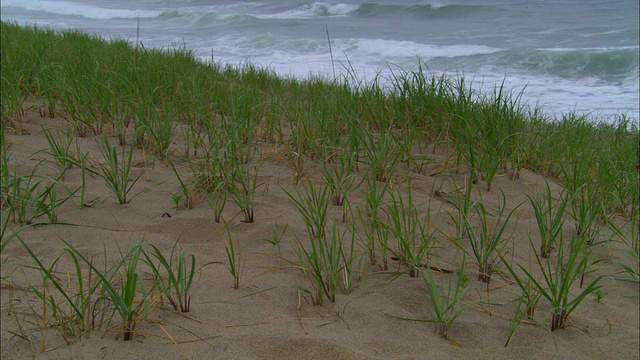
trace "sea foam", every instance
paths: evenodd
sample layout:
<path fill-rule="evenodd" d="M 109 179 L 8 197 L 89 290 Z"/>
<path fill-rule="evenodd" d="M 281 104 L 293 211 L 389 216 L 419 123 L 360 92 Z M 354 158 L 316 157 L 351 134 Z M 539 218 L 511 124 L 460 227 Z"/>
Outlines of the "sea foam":
<path fill-rule="evenodd" d="M 31 0 L 2 0 L 2 7 L 9 7 L 20 8 L 32 11 L 40 11 L 53 14 L 64 15 L 78 16 L 90 19 L 96 19 L 100 20 L 124 18 L 151 18 L 159 16 L 162 12 L 161 10 L 157 11 L 141 11 L 133 9 L 113 9 L 69 2 L 61 1 Z"/>

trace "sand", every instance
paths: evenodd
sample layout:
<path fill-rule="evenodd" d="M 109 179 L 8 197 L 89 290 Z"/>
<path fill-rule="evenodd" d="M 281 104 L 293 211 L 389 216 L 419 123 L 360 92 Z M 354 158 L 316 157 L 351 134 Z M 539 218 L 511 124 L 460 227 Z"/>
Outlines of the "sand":
<path fill-rule="evenodd" d="M 461 305 L 468 308 L 452 323 L 447 340 L 435 335 L 435 324 L 401 319 L 432 320 L 431 307 L 423 281 L 397 272 L 407 270 L 392 260 L 387 272 L 363 257 L 360 276 L 350 294 L 338 293 L 335 302 L 313 307 L 310 296 L 296 288 L 310 286 L 301 273 L 282 259 L 295 259 L 295 237 L 306 243 L 309 236 L 302 220 L 284 190 L 295 193 L 293 172 L 283 147 L 258 141 L 253 163 L 260 166 L 254 223 L 239 222 L 238 209 L 230 198 L 222 215 L 230 222 L 229 229 L 239 255 L 241 274 L 239 289 L 233 290 L 233 280 L 225 265 L 204 266 L 193 285 L 191 311 L 186 316 L 176 313 L 167 301 L 153 311 L 146 322 L 139 323 L 132 341 L 115 341 L 116 333 L 97 329 L 67 344 L 55 326 L 46 331 L 46 351 L 41 353 L 42 333 L 32 314 L 41 312 L 41 304 L 26 289 L 29 283 L 37 286 L 41 281 L 30 268 L 34 263 L 17 240 L 8 245 L 1 254 L 1 358 L 6 359 L 95 359 L 152 358 L 177 359 L 379 359 L 478 358 L 639 359 L 639 285 L 603 279 L 605 296 L 600 303 L 591 295 L 570 315 L 568 327 L 551 332 L 542 325 L 549 323 L 549 303 L 542 299 L 536 313 L 543 324 L 522 323 L 506 348 L 517 290 L 503 264 L 489 286 L 477 280 L 477 267 L 468 255 L 466 270 L 472 286 Z M 188 254 L 195 254 L 200 264 L 215 261 L 226 263 L 227 234 L 222 224 L 213 221 L 213 211 L 201 198 L 192 209 L 177 210 L 171 196 L 178 191 L 178 182 L 170 165 L 136 149 L 133 173 L 143 174 L 131 193 L 141 193 L 123 206 L 99 178 L 87 177 L 87 199 L 97 199 L 91 207 L 80 208 L 76 199 L 61 206 L 58 221 L 75 226 L 53 225 L 24 228 L 19 236 L 46 265 L 64 252 L 64 239 L 86 256 L 101 260 L 105 252 L 110 262 L 117 261 L 120 247 L 124 252 L 140 240 L 156 246 L 168 255 L 176 241 Z M 438 147 L 424 173 L 413 173 L 401 162 L 394 177 L 393 190 L 406 193 L 409 179 L 415 201 L 423 212 L 431 211 L 431 222 L 450 236 L 455 228 L 449 215 L 456 207 L 434 195 L 434 190 L 454 191 L 469 176 L 463 167 L 440 172 L 453 158 L 446 150 Z M 6 134 L 20 174 L 26 174 L 42 159 L 37 173 L 54 176 L 59 172 L 49 156 L 39 151 L 48 148 L 40 124 L 51 128 L 65 126 L 62 119 L 41 118 L 36 108 L 14 125 L 24 131 Z M 489 209 L 496 210 L 505 193 L 508 211 L 545 188 L 545 178 L 525 169 L 517 182 L 498 175 L 490 193 L 481 185 L 473 194 L 473 200 L 482 200 Z M 539 238 L 531 205 L 526 203 L 517 209 L 507 232 L 510 239 L 507 251 L 516 263 L 533 264 L 529 237 L 537 245 Z M 591 247 L 593 259 L 601 259 L 598 272 L 586 276 L 587 283 L 599 275 L 612 275 L 618 271 L 617 260 L 637 266 L 620 248 L 618 238 L 604 228 L 599 237 L 615 241 Z M 452 269 L 460 266 L 461 254 L 443 235 L 436 235 L 431 258 Z M 306 162 L 303 184 L 309 179 L 320 185 L 323 167 Z M 185 179 L 189 168 L 180 160 L 184 152 L 182 143 L 175 142 L 172 157 Z M 96 160 L 101 156 L 91 136 L 74 140 Z M 70 189 L 80 186 L 80 170 L 72 167 L 63 180 Z M 333 205 L 329 212 L 343 231 L 342 208 Z M 279 247 L 263 239 L 274 239 L 274 228 L 281 232 L 286 228 Z M 351 195 L 354 208 L 362 205 L 362 187 Z M 435 273 L 436 280 L 447 281 L 454 275 Z M 360 224 L 355 213 L 347 216 L 347 222 Z M 62 261 L 58 270 L 69 268 L 71 263 Z M 571 222 L 567 221 L 566 234 L 574 232 Z M 617 217 L 614 221 L 619 227 L 625 223 Z M 562 188 L 551 181 L 555 192 Z M 363 165 L 357 175 L 365 174 Z M 622 230 L 628 236 L 629 225 Z"/>

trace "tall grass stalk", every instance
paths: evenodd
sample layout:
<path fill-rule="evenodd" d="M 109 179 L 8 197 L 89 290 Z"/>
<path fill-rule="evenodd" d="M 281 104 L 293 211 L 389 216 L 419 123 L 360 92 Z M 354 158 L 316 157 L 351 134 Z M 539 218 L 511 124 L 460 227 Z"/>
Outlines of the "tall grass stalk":
<path fill-rule="evenodd" d="M 192 173 L 192 180 L 194 185 L 205 197 L 209 205 L 214 212 L 215 222 L 220 223 L 223 210 L 226 204 L 228 188 L 227 181 L 231 180 L 229 172 L 223 159 L 216 154 L 212 154 L 204 159 L 199 161 L 189 162 Z M 187 188 L 182 190 L 189 190 Z"/>
<path fill-rule="evenodd" d="M 464 257 L 460 268 L 451 275 L 441 275 L 443 279 L 437 282 L 430 266 L 419 269 L 420 275 L 427 290 L 431 306 L 433 319 L 424 321 L 436 324 L 435 329 L 436 334 L 444 338 L 448 338 L 448 332 L 453 322 L 472 304 L 462 304 L 466 294 L 472 287 L 469 283 L 468 279 L 464 273 L 465 265 Z M 444 280 L 444 277 L 449 277 L 448 281 Z"/>
<path fill-rule="evenodd" d="M 10 194 L 12 189 L 13 179 L 17 176 L 12 176 L 10 169 L 11 158 L 12 150 L 6 140 L 5 130 L 5 126 L 0 126 L 0 197 L 0 208 L 3 208 L 9 204 Z"/>
<path fill-rule="evenodd" d="M 450 212 L 449 215 L 455 225 L 456 235 L 456 239 L 462 239 L 467 233 L 468 228 L 467 223 L 472 211 L 476 206 L 476 202 L 472 201 L 471 198 L 474 186 L 474 179 L 476 178 L 475 171 L 471 171 L 468 181 L 465 186 L 450 193 L 442 190 L 437 190 L 436 195 L 441 197 L 446 201 L 454 205 L 456 209 L 454 212 Z M 461 197 L 454 194 L 461 190 L 465 191 Z"/>
<path fill-rule="evenodd" d="M 639 225 L 639 216 L 640 210 L 638 207 L 638 202 L 640 199 L 636 199 L 632 204 L 630 219 L 630 223 L 626 226 L 630 226 L 628 237 L 624 235 L 620 229 L 609 223 L 613 228 L 614 232 L 620 236 L 622 244 L 620 245 L 624 253 L 627 255 L 623 260 L 614 260 L 620 267 L 620 271 L 614 278 L 615 280 L 640 284 L 640 264 Z M 625 274 L 626 276 L 622 277 L 618 276 L 618 274 Z"/>
<path fill-rule="evenodd" d="M 546 191 L 537 196 L 531 196 L 527 195 L 530 203 L 533 207 L 541 238 L 540 253 L 541 258 L 548 258 L 554 248 L 560 240 L 564 224 L 566 208 L 569 201 L 569 197 L 566 193 L 562 193 L 558 201 L 554 200 L 551 188 L 547 182 L 546 187 Z"/>
<path fill-rule="evenodd" d="M 65 203 L 72 198 L 73 198 L 76 191 L 72 191 L 59 181 L 56 179 L 51 179 L 49 185 L 44 187 L 37 197 L 35 204 L 36 211 L 34 216 L 37 217 L 45 215 L 49 223 L 58 223 L 58 209 Z M 58 189 L 62 189 L 66 194 L 59 196 Z"/>
<path fill-rule="evenodd" d="M 55 129 L 55 134 L 52 134 L 51 130 L 43 125 L 41 125 L 42 131 L 49 145 L 49 149 L 48 154 L 52 156 L 60 172 L 60 178 L 64 180 L 64 175 L 71 163 L 67 160 L 70 156 L 69 150 L 73 141 L 73 136 L 68 132 L 63 135 L 59 129 Z"/>
<path fill-rule="evenodd" d="M 592 244 L 596 239 L 598 235 L 599 229 L 602 226 L 603 220 L 607 215 L 605 205 L 600 199 L 593 186 L 587 184 L 577 189 L 570 197 L 571 212 L 569 214 L 574 221 L 577 236 L 584 238 L 588 244 Z"/>
<path fill-rule="evenodd" d="M 388 251 L 389 229 L 385 226 L 386 220 L 384 216 L 384 207 L 386 196 L 389 190 L 390 182 L 382 182 L 377 181 L 375 173 L 371 170 L 365 178 L 364 201 L 364 209 L 359 209 L 359 216 L 364 228 L 364 247 L 368 250 L 370 262 L 372 265 L 377 262 L 378 256 L 377 252 L 378 244 L 381 244 L 382 266 L 383 270 L 388 270 Z"/>
<path fill-rule="evenodd" d="M 377 181 L 382 182 L 387 182 L 394 172 L 403 150 L 398 145 L 398 140 L 391 127 L 382 129 L 380 133 L 376 135 L 361 125 L 361 134 L 362 138 L 360 142 L 365 153 L 364 161 L 369 167 L 373 173 Z"/>
<path fill-rule="evenodd" d="M 345 293 L 349 293 L 353 286 L 353 264 L 356 259 L 353 255 L 353 246 L 355 238 L 352 233 L 349 251 L 346 249 L 345 238 L 347 231 L 340 231 L 336 221 L 332 221 L 330 231 L 325 237 L 318 237 L 313 234 L 311 228 L 307 226 L 309 243 L 297 237 L 295 237 L 297 260 L 284 260 L 299 269 L 310 284 L 310 288 L 301 288 L 310 295 L 314 305 L 323 305 L 325 297 L 331 302 L 335 302 L 337 291 L 341 290 Z"/>
<path fill-rule="evenodd" d="M 284 190 L 289 197 L 291 202 L 299 213 L 312 236 L 319 239 L 324 239 L 326 236 L 326 228 L 328 220 L 329 194 L 329 187 L 324 185 L 316 188 L 309 179 L 308 186 L 304 188 L 304 193 L 297 192 L 297 196 L 293 195 L 286 190 Z"/>
<path fill-rule="evenodd" d="M 527 293 L 523 291 L 517 300 L 516 299 L 517 303 L 515 313 L 511 321 L 509 326 L 508 337 L 506 342 L 504 346 L 506 348 L 509 344 L 513 338 L 518 327 L 522 322 L 524 320 L 534 320 L 535 310 L 540 297 L 540 294 L 536 292 L 532 298 L 531 293 Z"/>
<path fill-rule="evenodd" d="M 339 164 L 329 169 L 325 163 L 325 172 L 324 179 L 326 184 L 328 185 L 331 192 L 331 201 L 333 205 L 340 206 L 344 205 L 344 203 L 349 194 L 359 186 L 356 182 L 356 178 L 354 172 L 354 167 L 353 163 L 349 162 L 347 155 L 343 152 L 340 157 Z"/>
<path fill-rule="evenodd" d="M 112 190 L 117 197 L 120 204 L 126 204 L 141 193 L 130 196 L 130 192 L 142 174 L 140 174 L 134 177 L 132 171 L 132 166 L 134 147 L 134 141 L 127 151 L 123 145 L 120 157 L 119 157 L 115 146 L 110 145 L 107 137 L 102 137 L 95 140 L 106 163 L 97 162 L 100 172 L 90 171 L 102 178 L 109 189 Z"/>
<path fill-rule="evenodd" d="M 623 245 L 626 253 L 628 254 L 628 260 L 616 261 L 616 262 L 620 267 L 620 273 L 628 275 L 626 277 L 622 277 L 616 276 L 615 280 L 619 281 L 628 282 L 636 284 L 640 284 L 640 252 L 635 248 L 631 245 L 625 242 Z"/>
<path fill-rule="evenodd" d="M 194 199 L 196 190 L 194 186 L 182 180 L 174 164 L 171 160 L 169 163 L 179 183 L 180 194 L 173 194 L 172 198 L 177 209 L 192 209 L 194 205 Z"/>
<path fill-rule="evenodd" d="M 391 193 L 392 200 L 386 207 L 386 211 L 389 221 L 388 226 L 391 233 L 397 244 L 397 250 L 392 246 L 385 244 L 380 245 L 387 246 L 397 259 L 408 268 L 410 277 L 417 277 L 419 273 L 418 269 L 426 263 L 433 245 L 432 240 L 432 234 L 427 228 L 428 218 L 426 222 L 421 218 L 419 210 L 413 202 L 413 197 L 411 189 L 411 183 L 409 182 L 409 189 L 406 199 L 400 192 L 396 196 Z"/>
<path fill-rule="evenodd" d="M 79 198 L 79 208 L 82 209 L 88 204 L 86 198 L 86 184 L 87 164 L 88 152 L 84 152 L 81 150 L 79 144 L 76 147 L 75 161 L 70 162 L 76 164 L 80 169 L 81 175 L 81 183 L 79 189 L 80 193 Z"/>
<path fill-rule="evenodd" d="M 229 194 L 240 209 L 243 215 L 243 222 L 250 223 L 254 222 L 254 202 L 255 192 L 258 185 L 258 166 L 251 166 L 249 163 L 241 165 L 236 165 L 233 172 L 230 180 L 227 184 Z"/>
<path fill-rule="evenodd" d="M 362 253 L 357 250 L 355 242 L 356 236 L 356 231 L 353 229 L 346 230 L 340 234 L 335 220 L 332 224 L 331 233 L 332 239 L 338 238 L 340 245 L 340 255 L 342 264 L 340 265 L 341 279 L 340 287 L 343 293 L 347 294 L 351 293 L 355 286 L 355 282 L 361 278 L 362 262 Z"/>
<path fill-rule="evenodd" d="M 6 215 L 12 217 L 14 221 L 21 225 L 27 225 L 32 223 L 39 218 L 45 216 L 50 224 L 57 222 L 57 210 L 65 203 L 72 198 L 75 192 L 69 189 L 57 179 L 53 178 L 44 178 L 35 174 L 39 165 L 36 165 L 28 175 L 23 176 L 19 176 L 16 169 L 11 173 L 8 174 L 8 179 L 4 180 L 6 182 L 4 191 L 6 192 L 5 199 L 8 209 Z M 61 197 L 58 193 L 58 189 L 64 190 L 67 194 Z"/>
<path fill-rule="evenodd" d="M 510 165 L 515 168 L 523 165 L 516 163 L 517 159 L 513 155 L 517 153 L 526 153 L 527 149 L 522 149 L 525 144 L 522 139 L 526 129 L 526 120 L 524 114 L 524 107 L 520 104 L 524 89 L 515 95 L 505 87 L 505 79 L 500 86 L 495 87 L 493 97 L 484 103 L 484 120 L 481 125 L 482 137 L 482 157 L 481 164 L 487 185 L 487 191 L 491 190 L 492 181 L 501 169 L 505 169 Z"/>
<path fill-rule="evenodd" d="M 165 102 L 163 109 L 153 109 L 149 110 L 141 105 L 142 111 L 147 111 L 135 119 L 136 123 L 141 129 L 145 136 L 146 143 L 139 142 L 139 146 L 145 146 L 150 150 L 160 157 L 160 159 L 164 159 L 168 157 L 170 153 L 170 148 L 172 143 L 173 133 L 176 126 L 174 119 L 176 117 L 175 110 L 171 102 Z"/>
<path fill-rule="evenodd" d="M 532 242 L 531 243 L 535 256 L 537 268 L 542 274 L 542 280 L 528 269 L 521 265 L 518 266 L 525 274 L 526 278 L 517 280 L 521 282 L 530 281 L 541 296 L 548 300 L 551 305 L 551 314 L 550 331 L 565 327 L 568 317 L 582 302 L 587 296 L 602 287 L 599 283 L 603 276 L 596 276 L 586 287 L 582 287 L 582 282 L 591 265 L 589 259 L 586 241 L 578 237 L 574 237 L 570 242 L 564 242 L 561 234 L 558 243 L 558 255 L 556 261 L 548 260 L 543 260 L 540 251 L 536 250 Z M 580 283 L 582 289 L 577 295 L 573 295 L 573 288 Z"/>
<path fill-rule="evenodd" d="M 225 181 L 221 181 L 210 191 L 203 191 L 206 199 L 210 207 L 214 212 L 214 220 L 216 223 L 220 223 L 222 218 L 222 212 L 225 207 L 227 198 L 226 185 Z M 245 218 L 245 222 L 251 222 L 248 220 L 252 220 L 253 213 L 251 212 L 247 215 L 247 211 L 243 211 Z"/>
<path fill-rule="evenodd" d="M 3 129 L 10 126 L 14 120 L 19 119 L 24 111 L 24 105 L 26 98 L 22 92 L 19 84 L 23 81 L 24 75 L 19 75 L 19 72 L 9 71 L 4 71 L 0 77 L 0 83 L 3 90 L 3 95 L 0 99 L 0 115 L 3 120 L 1 126 Z M 7 70 L 7 64 L 2 68 Z M 6 64 L 4 60 L 2 64 Z"/>
<path fill-rule="evenodd" d="M 504 248 L 498 254 L 502 262 L 512 276 L 519 288 L 521 292 L 518 298 L 518 304 L 514 318 L 514 322 L 516 318 L 522 319 L 521 315 L 526 314 L 526 318 L 529 320 L 535 320 L 535 312 L 540 299 L 541 295 L 531 279 L 532 278 L 525 277 L 518 273 L 513 263 L 506 260 L 504 254 Z M 520 320 L 516 323 L 512 323 L 511 330 L 512 328 L 511 336 L 512 336 Z M 524 311 L 521 307 L 524 306 Z"/>
<path fill-rule="evenodd" d="M 125 341 L 131 340 L 135 332 L 136 326 L 142 321 L 146 319 L 159 303 L 159 296 L 155 293 L 155 283 L 150 289 L 146 289 L 143 278 L 138 269 L 138 262 L 143 252 L 143 243 L 138 243 L 126 253 L 121 253 L 121 258 L 111 271 L 101 271 L 94 266 L 92 262 L 69 244 L 65 242 L 71 252 L 88 265 L 101 281 L 106 295 L 111 301 L 121 320 L 115 325 L 121 329 L 117 331 L 116 340 L 122 336 Z M 125 274 L 119 274 L 122 268 Z M 108 325 L 110 329 L 111 319 Z"/>
<path fill-rule="evenodd" d="M 156 277 L 160 282 L 160 289 L 168 299 L 174 310 L 186 313 L 190 311 L 191 307 L 191 287 L 194 278 L 196 266 L 196 261 L 194 255 L 187 256 L 183 250 L 177 248 L 178 242 L 176 242 L 172 249 L 168 260 L 156 246 L 149 244 L 152 250 L 152 257 L 147 252 L 143 252 L 146 262 L 150 267 Z M 153 257 L 160 263 L 156 267 Z"/>
<path fill-rule="evenodd" d="M 73 272 L 68 273 L 57 270 L 59 264 L 64 263 L 64 254 L 57 256 L 48 267 L 34 254 L 30 248 L 20 237 L 16 237 L 35 264 L 34 268 L 39 271 L 42 283 L 38 286 L 30 284 L 31 292 L 43 302 L 42 315 L 35 316 L 42 318 L 44 323 L 40 324 L 43 331 L 43 341 L 42 350 L 44 351 L 46 337 L 45 333 L 48 326 L 53 323 L 46 317 L 51 316 L 61 331 L 65 340 L 69 342 L 74 338 L 78 338 L 92 329 L 93 310 L 98 309 L 101 284 L 93 279 L 91 275 L 84 272 L 83 264 L 70 246 L 64 249 L 73 267 Z M 61 277 L 66 273 L 68 277 L 66 281 Z"/>
<path fill-rule="evenodd" d="M 630 224 L 631 228 L 630 233 L 630 246 L 632 250 L 636 253 L 640 253 L 640 198 L 637 198 L 632 201 L 631 205 L 630 216 Z"/>
<path fill-rule="evenodd" d="M 248 89 L 238 94 L 230 90 L 229 95 L 230 102 L 228 112 L 228 118 L 223 118 L 222 126 L 226 140 L 224 157 L 233 163 L 244 164 L 248 164 L 252 158 L 255 148 L 253 144 L 257 131 L 257 122 L 260 118 L 261 108 L 259 101 L 259 96 L 255 94 L 253 89 Z"/>
<path fill-rule="evenodd" d="M 297 237 L 295 238 L 296 246 L 297 260 L 287 260 L 291 265 L 300 269 L 311 285 L 311 289 L 304 289 L 311 295 L 314 305 L 322 305 L 325 297 L 330 301 L 334 303 L 337 290 L 341 289 L 348 293 L 353 286 L 353 265 L 355 260 L 354 247 L 355 235 L 351 231 L 351 241 L 346 250 L 345 237 L 346 231 L 340 231 L 336 222 L 332 220 L 331 231 L 327 233 L 328 211 L 330 200 L 329 186 L 314 187 L 310 180 L 304 194 L 299 192 L 296 197 L 285 190 L 291 201 L 302 217 L 308 232 L 308 243 Z"/>
<path fill-rule="evenodd" d="M 235 249 L 233 238 L 230 231 L 228 227 L 226 227 L 228 238 L 227 244 L 225 245 L 225 249 L 227 257 L 228 263 L 227 268 L 229 272 L 233 278 L 233 289 L 236 290 L 240 288 L 240 282 L 242 271 L 240 267 L 239 260 L 239 253 Z"/>
<path fill-rule="evenodd" d="M 508 238 L 504 236 L 508 224 L 513 214 L 522 204 L 517 206 L 504 217 L 506 206 L 506 195 L 501 190 L 502 196 L 502 202 L 497 211 L 495 216 L 495 220 L 490 219 L 491 214 L 485 207 L 483 203 L 479 202 L 474 205 L 479 222 L 479 226 L 474 226 L 468 216 L 464 221 L 472 252 L 476 260 L 479 270 L 478 280 L 486 283 L 490 283 L 492 275 L 499 264 L 499 256 Z"/>
<path fill-rule="evenodd" d="M 14 222 L 17 222 L 22 225 L 29 223 L 34 219 L 34 215 L 28 214 L 29 206 L 35 196 L 36 191 L 41 182 L 40 180 L 34 184 L 31 183 L 35 176 L 36 166 L 28 176 L 19 176 L 16 169 L 10 174 L 9 167 L 3 168 L 3 178 L 4 186 L 3 190 L 5 198 L 3 199 L 7 208 L 6 217 L 11 216 Z"/>

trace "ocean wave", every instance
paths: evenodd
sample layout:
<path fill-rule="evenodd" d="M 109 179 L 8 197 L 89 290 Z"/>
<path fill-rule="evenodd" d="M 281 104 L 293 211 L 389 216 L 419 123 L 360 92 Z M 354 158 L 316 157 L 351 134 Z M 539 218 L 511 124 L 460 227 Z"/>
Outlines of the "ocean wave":
<path fill-rule="evenodd" d="M 264 12 L 259 3 L 224 5 L 213 5 L 202 7 L 189 7 L 178 9 L 142 10 L 100 7 L 88 4 L 81 4 L 68 1 L 34 0 L 2 0 L 2 7 L 12 7 L 61 15 L 79 16 L 84 18 L 102 20 L 124 18 L 152 18 L 165 19 L 189 17 L 200 17 L 231 22 L 235 21 L 242 22 L 272 19 L 303 19 L 327 17 L 346 17 L 351 16 L 360 17 L 406 15 L 437 17 L 454 16 L 474 11 L 485 6 L 473 5 L 440 4 L 436 2 L 418 5 L 391 5 L 375 3 L 352 4 L 342 3 L 311 2 L 282 9 L 274 13 Z"/>
<path fill-rule="evenodd" d="M 205 9 L 201 8 L 185 8 L 177 10 L 167 10 L 157 16 L 160 20 L 183 19 L 192 19 L 198 26 L 211 25 L 222 25 L 238 23 L 243 24 L 274 20 L 292 20 L 318 17 L 345 16 L 358 7 L 357 5 L 339 4 L 331 5 L 318 2 L 301 5 L 293 8 L 272 13 L 261 11 L 258 6 L 250 7 L 233 8 L 226 6 L 209 6 Z"/>
<path fill-rule="evenodd" d="M 157 16 L 157 20 L 165 21 L 176 20 L 186 21 L 198 27 L 204 27 L 214 25 L 243 24 L 248 24 L 260 21 L 258 17 L 246 14 L 227 14 L 216 11 L 207 11 L 183 9 L 179 10 L 167 10 Z"/>
<path fill-rule="evenodd" d="M 384 59 L 403 58 L 416 58 L 425 59 L 462 57 L 495 53 L 503 50 L 482 45 L 469 45 L 465 44 L 453 45 L 439 45 L 425 44 L 408 41 L 403 41 L 376 39 L 355 39 L 347 41 L 348 45 L 346 51 L 350 53 L 354 52 L 354 56 L 359 54 L 379 57 Z"/>
<path fill-rule="evenodd" d="M 474 45 L 443 45 L 425 44 L 407 41 L 359 38 L 336 38 L 331 41 L 336 60 L 356 63 L 363 67 L 377 66 L 386 63 L 398 65 L 414 65 L 417 59 L 447 63 L 452 62 L 463 62 L 470 57 L 490 54 L 503 51 L 503 49 Z M 258 55 L 268 58 L 276 54 L 289 57 L 289 62 L 297 62 L 299 57 L 313 58 L 315 62 L 328 61 L 330 55 L 326 39 L 318 38 L 283 38 L 272 34 L 264 33 L 248 37 L 226 36 L 218 39 L 211 46 L 219 49 L 224 48 L 226 53 L 232 55 L 240 54 L 251 57 Z"/>
<path fill-rule="evenodd" d="M 364 3 L 352 12 L 357 16 L 366 17 L 378 16 L 407 15 L 413 15 L 419 17 L 426 17 L 430 18 L 437 17 L 441 17 L 458 16 L 468 14 L 474 14 L 479 10 L 491 7 L 488 5 L 464 4 L 442 4 L 437 2 L 415 5 L 396 5 L 373 3 Z"/>
<path fill-rule="evenodd" d="M 497 65 L 523 70 L 546 73 L 565 78 L 575 78 L 594 77 L 609 81 L 619 81 L 626 78 L 638 76 L 639 58 L 638 48 L 628 47 L 620 48 L 563 49 L 542 49 L 522 51 L 509 50 L 492 56 L 492 62 Z"/>
<path fill-rule="evenodd" d="M 262 20 L 286 20 L 305 19 L 317 17 L 346 16 L 357 9 L 359 5 L 343 4 L 330 4 L 318 2 L 304 4 L 272 13 L 263 11 L 259 5 L 251 6 L 233 7 L 222 5 L 207 6 L 206 8 L 185 8 L 178 10 L 168 10 L 157 17 L 164 19 L 179 18 L 192 18 L 196 17 L 219 21 L 225 21 L 229 23 L 235 21 L 242 22 Z"/>
<path fill-rule="evenodd" d="M 162 14 L 162 11 L 144 11 L 125 9 L 113 9 L 62 1 L 32 0 L 2 0 L 2 7 L 12 7 L 25 9 L 31 11 L 38 11 L 50 13 L 52 14 L 78 16 L 90 19 L 102 20 L 124 18 L 122 19 L 135 18 L 153 18 Z"/>
<path fill-rule="evenodd" d="M 487 6 L 483 5 L 442 4 L 437 2 L 415 5 L 394 5 L 374 3 L 353 4 L 343 3 L 331 4 L 323 2 L 312 2 L 303 4 L 279 13 L 266 15 L 259 15 L 259 17 L 265 17 L 281 19 L 311 18 L 316 17 L 337 17 L 354 16 L 359 17 L 401 15 L 411 14 L 419 16 L 449 16 L 462 14 L 476 11 Z"/>
<path fill-rule="evenodd" d="M 319 2 L 314 2 L 301 5 L 286 11 L 279 13 L 267 15 L 260 15 L 263 17 L 282 19 L 311 18 L 316 17 L 345 16 L 356 11 L 359 7 L 358 5 L 348 4 L 330 4 Z"/>
<path fill-rule="evenodd" d="M 419 5 L 390 5 L 374 3 L 355 4 L 341 3 L 310 2 L 273 12 L 266 12 L 259 5 L 238 7 L 234 8 L 222 5 L 210 6 L 204 9 L 200 8 L 189 8 L 179 10 L 179 15 L 184 16 L 190 12 L 201 15 L 205 13 L 215 13 L 228 19 L 235 16 L 238 20 L 247 17 L 264 20 L 275 19 L 303 19 L 333 17 L 347 17 L 351 16 L 358 17 L 404 15 L 408 14 L 423 17 L 442 17 L 459 15 L 475 11 L 486 6 L 482 5 L 463 5 L 431 3 Z M 175 10 L 169 10 L 163 17 L 171 14 L 176 15 Z"/>

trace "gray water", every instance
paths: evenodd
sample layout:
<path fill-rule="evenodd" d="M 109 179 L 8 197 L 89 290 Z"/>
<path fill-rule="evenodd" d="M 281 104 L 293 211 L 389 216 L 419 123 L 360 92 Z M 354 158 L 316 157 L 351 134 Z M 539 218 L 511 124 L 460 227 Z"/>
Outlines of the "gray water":
<path fill-rule="evenodd" d="M 516 92 L 524 91 L 523 100 L 531 106 L 540 106 L 550 117 L 573 111 L 596 118 L 612 120 L 623 113 L 637 122 L 639 115 L 639 73 L 638 0 L 590 0 L 494 1 L 460 0 L 415 1 L 403 0 L 370 2 L 358 0 L 311 2 L 296 0 L 276 0 L 252 2 L 190 0 L 139 0 L 135 1 L 81 0 L 1 0 L 2 20 L 62 28 L 77 28 L 109 38 L 125 38 L 135 43 L 139 18 L 139 38 L 145 47 L 171 48 L 185 46 L 204 60 L 236 64 L 247 62 L 269 68 L 282 75 L 303 78 L 309 76 L 335 77 L 354 72 L 359 79 L 388 78 L 392 72 L 417 69 L 420 62 L 433 74 L 463 75 L 477 87 L 490 94 L 504 80 L 506 87 Z"/>

